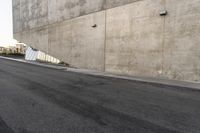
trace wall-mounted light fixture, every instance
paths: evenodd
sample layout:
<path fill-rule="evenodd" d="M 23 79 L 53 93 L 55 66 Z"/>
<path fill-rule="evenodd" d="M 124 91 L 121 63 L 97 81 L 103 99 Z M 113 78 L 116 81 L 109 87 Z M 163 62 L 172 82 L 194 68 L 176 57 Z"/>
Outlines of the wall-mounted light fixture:
<path fill-rule="evenodd" d="M 95 24 L 91 27 L 96 28 L 97 26 L 97 24 Z"/>
<path fill-rule="evenodd" d="M 166 16 L 168 13 L 166 10 L 165 11 L 161 11 L 160 14 L 160 16 Z"/>

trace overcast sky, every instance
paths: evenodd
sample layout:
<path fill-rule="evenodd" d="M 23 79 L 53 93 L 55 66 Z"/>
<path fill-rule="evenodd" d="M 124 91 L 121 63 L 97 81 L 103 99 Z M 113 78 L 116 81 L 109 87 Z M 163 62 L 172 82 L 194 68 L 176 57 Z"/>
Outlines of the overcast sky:
<path fill-rule="evenodd" d="M 12 17 L 12 0 L 0 0 L 0 19 L 1 17 L 0 22 L 0 45 L 12 43 L 13 34 Z"/>

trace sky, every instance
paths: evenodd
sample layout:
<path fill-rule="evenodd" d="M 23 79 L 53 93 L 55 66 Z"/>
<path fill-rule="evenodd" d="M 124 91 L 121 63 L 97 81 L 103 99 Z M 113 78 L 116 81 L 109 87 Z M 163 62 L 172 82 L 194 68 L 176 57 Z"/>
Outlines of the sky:
<path fill-rule="evenodd" d="M 12 17 L 12 0 L 0 0 L 0 46 L 11 45 L 12 45 L 13 41 L 14 41 L 13 38 L 13 28 L 12 24 L 13 26 Z"/>

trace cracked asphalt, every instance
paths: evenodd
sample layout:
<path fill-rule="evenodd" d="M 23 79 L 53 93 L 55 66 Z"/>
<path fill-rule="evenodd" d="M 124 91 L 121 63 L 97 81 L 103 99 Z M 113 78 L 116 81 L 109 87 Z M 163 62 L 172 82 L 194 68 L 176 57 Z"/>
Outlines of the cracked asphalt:
<path fill-rule="evenodd" d="M 48 68 L 2 59 L 0 59 L 0 133 L 200 133 L 200 91 L 190 88 L 185 88 L 149 83 L 119 79 L 104 77 L 92 76 Z"/>

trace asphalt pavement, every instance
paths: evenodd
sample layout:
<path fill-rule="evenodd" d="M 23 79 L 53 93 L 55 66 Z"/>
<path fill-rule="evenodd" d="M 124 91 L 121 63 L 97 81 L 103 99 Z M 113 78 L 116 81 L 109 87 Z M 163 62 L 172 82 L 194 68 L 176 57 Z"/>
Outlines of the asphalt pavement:
<path fill-rule="evenodd" d="M 196 89 L 171 86 L 120 79 L 87 75 L 48 68 L 4 59 L 0 59 L 0 133 L 200 133 L 200 90 Z"/>

